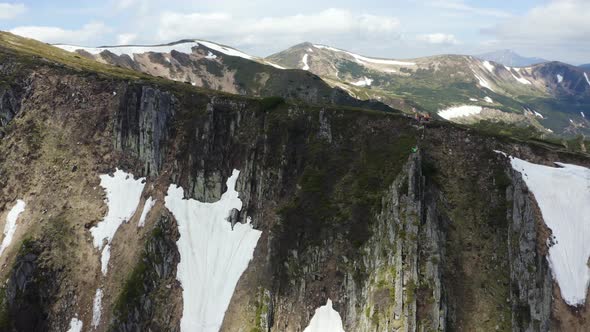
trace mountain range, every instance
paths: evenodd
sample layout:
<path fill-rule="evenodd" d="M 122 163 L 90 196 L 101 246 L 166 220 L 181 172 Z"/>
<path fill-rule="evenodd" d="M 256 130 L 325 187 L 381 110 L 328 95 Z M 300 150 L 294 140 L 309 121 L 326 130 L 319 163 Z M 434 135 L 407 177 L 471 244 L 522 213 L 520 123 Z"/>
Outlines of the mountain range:
<path fill-rule="evenodd" d="M 589 231 L 588 216 L 590 157 L 584 137 L 565 137 L 585 130 L 586 121 L 563 105 L 586 106 L 590 83 L 582 69 L 555 61 L 517 69 L 469 56 L 448 55 L 404 60 L 374 58 L 319 44 L 304 43 L 266 58 L 252 57 L 233 48 L 208 41 L 190 40 L 159 46 L 117 46 L 96 49 L 65 45 L 54 46 L 0 31 L 0 225 L 3 229 L 0 251 L 0 331 L 65 331 L 69 332 L 142 331 L 351 332 L 474 331 L 588 331 Z M 431 121 L 416 121 L 415 112 L 432 112 Z M 551 125 L 559 117 L 571 118 L 569 126 Z M 549 136 L 548 128 L 562 129 L 562 137 Z"/>
<path fill-rule="evenodd" d="M 152 46 L 85 48 L 68 45 L 55 45 L 61 48 L 95 60 L 203 87 L 234 93 L 257 96 L 278 96 L 316 103 L 328 102 L 359 107 L 358 100 L 373 104 L 370 108 L 384 110 L 384 105 L 410 114 L 417 111 L 443 115 L 448 120 L 465 123 L 476 123 L 483 120 L 503 121 L 518 126 L 537 128 L 542 136 L 555 134 L 570 136 L 590 133 L 590 126 L 585 113 L 590 107 L 590 81 L 583 69 L 559 62 L 548 62 L 526 67 L 512 67 L 470 56 L 445 55 L 405 60 L 372 58 L 324 45 L 303 43 L 265 58 L 254 57 L 230 47 L 206 41 L 184 40 L 172 44 Z M 469 106 L 469 113 L 460 112 Z"/>
<path fill-rule="evenodd" d="M 547 62 L 549 61 L 541 58 L 533 57 L 524 57 L 511 50 L 500 50 L 477 55 L 475 56 L 481 59 L 495 62 L 506 66 L 513 67 L 526 67 Z"/>

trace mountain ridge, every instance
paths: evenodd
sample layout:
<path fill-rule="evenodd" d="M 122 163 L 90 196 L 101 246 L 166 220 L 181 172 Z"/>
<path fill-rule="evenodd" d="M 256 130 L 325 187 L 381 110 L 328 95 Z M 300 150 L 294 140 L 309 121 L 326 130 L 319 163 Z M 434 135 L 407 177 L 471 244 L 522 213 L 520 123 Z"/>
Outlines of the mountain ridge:
<path fill-rule="evenodd" d="M 400 60 L 365 57 L 348 51 L 310 43 L 302 43 L 265 58 L 286 68 L 306 69 L 318 75 L 334 86 L 338 86 L 357 98 L 376 99 L 411 114 L 415 109 L 435 114 L 448 108 L 464 105 L 476 106 L 480 111 L 477 116 L 459 116 L 451 121 L 506 120 L 526 126 L 534 126 L 549 134 L 553 132 L 570 135 L 576 135 L 582 132 L 589 133 L 590 124 L 580 112 L 590 105 L 590 86 L 580 68 L 559 62 L 548 62 L 521 68 L 507 66 L 468 55 L 437 55 L 426 57 Z"/>

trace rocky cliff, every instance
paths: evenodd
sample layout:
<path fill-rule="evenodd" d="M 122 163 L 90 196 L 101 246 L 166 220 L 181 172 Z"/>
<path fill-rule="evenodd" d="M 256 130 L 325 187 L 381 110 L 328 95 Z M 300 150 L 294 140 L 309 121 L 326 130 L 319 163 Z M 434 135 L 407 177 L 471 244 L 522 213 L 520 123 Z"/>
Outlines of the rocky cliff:
<path fill-rule="evenodd" d="M 563 304 L 556 291 L 546 259 L 547 232 L 533 197 L 497 149 L 541 163 L 557 160 L 588 165 L 588 157 L 560 152 L 557 147 L 484 135 L 472 130 L 436 122 L 424 129 L 401 115 L 333 106 L 291 104 L 280 98 L 255 99 L 221 94 L 181 84 L 146 78 L 134 79 L 104 70 L 96 72 L 2 48 L 2 118 L 0 150 L 0 204 L 2 221 L 18 198 L 27 202 L 10 246 L 0 256 L 2 278 L 0 325 L 1 331 L 68 330 L 75 318 L 83 323 L 83 330 L 107 331 L 179 330 L 183 309 L 183 286 L 177 279 L 180 256 L 177 246 L 180 230 L 178 222 L 164 203 L 170 184 L 184 187 L 184 198 L 213 203 L 220 200 L 233 169 L 240 171 L 236 187 L 243 207 L 229 211 L 227 221 L 232 227 L 249 222 L 262 233 L 247 269 L 241 275 L 222 320 L 221 331 L 303 331 L 317 308 L 331 299 L 347 331 L 544 331 L 585 324 L 584 316 Z M 152 197 L 156 202 L 140 228 L 141 208 L 120 226 L 110 245 L 108 273 L 101 271 L 102 256 L 93 244 L 90 230 L 104 218 L 108 208 L 98 175 L 115 172 L 116 167 L 146 180 L 139 206 Z M 95 325 L 97 289 L 101 289 L 100 316 Z"/>

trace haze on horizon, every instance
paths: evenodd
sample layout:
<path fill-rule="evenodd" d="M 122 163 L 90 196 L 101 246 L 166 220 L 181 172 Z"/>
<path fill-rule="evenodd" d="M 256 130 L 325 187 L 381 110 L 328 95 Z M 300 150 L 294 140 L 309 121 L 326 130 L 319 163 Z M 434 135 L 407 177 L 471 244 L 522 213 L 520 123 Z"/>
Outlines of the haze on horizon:
<path fill-rule="evenodd" d="M 408 58 L 440 54 L 476 54 L 502 49 L 511 49 L 525 56 L 532 56 L 578 64 L 590 62 L 590 18 L 590 0 L 526 0 L 509 2 L 498 0 L 489 1 L 475 0 L 379 0 L 360 2 L 348 0 L 316 2 L 305 0 L 276 5 L 274 1 L 264 0 L 246 2 L 236 0 L 174 1 L 134 0 L 80 1 L 75 4 L 62 0 L 50 2 L 18 1 L 0 2 L 0 29 L 50 43 L 63 43 L 90 46 L 125 44 L 160 44 L 187 38 L 205 39 L 229 45 L 258 56 L 266 56 L 304 41 L 325 44 L 367 55 L 394 58 Z"/>

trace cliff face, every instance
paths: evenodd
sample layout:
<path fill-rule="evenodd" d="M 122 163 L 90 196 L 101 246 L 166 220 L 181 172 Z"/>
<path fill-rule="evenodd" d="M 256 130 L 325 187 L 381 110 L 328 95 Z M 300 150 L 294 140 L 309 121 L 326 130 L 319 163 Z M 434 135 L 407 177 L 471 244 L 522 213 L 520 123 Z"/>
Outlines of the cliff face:
<path fill-rule="evenodd" d="M 17 198 L 28 202 L 9 249 L 0 256 L 4 280 L 0 322 L 1 330 L 67 330 L 72 318 L 80 319 L 87 330 L 92 326 L 96 289 L 102 289 L 102 313 L 96 331 L 179 330 L 183 307 L 182 286 L 176 279 L 179 261 L 177 220 L 164 203 L 170 183 L 182 186 L 186 198 L 216 203 L 227 190 L 226 180 L 235 168 L 240 171 L 236 187 L 243 206 L 227 214 L 232 226 L 252 220 L 253 227 L 262 232 L 250 264 L 239 280 L 220 327 L 222 331 L 303 331 L 317 308 L 331 299 L 347 331 L 548 330 L 553 326 L 554 289 L 544 251 L 545 230 L 533 198 L 520 178 L 494 149 L 543 160 L 575 158 L 513 142 L 506 142 L 448 125 L 433 124 L 422 133 L 411 120 L 398 115 L 336 107 L 292 105 L 276 98 L 257 100 L 197 90 L 182 84 L 161 84 L 90 75 L 47 64 L 24 68 L 4 63 L 3 80 L 14 80 L 2 89 L 3 138 L 0 144 L 0 204 L 3 220 Z M 89 230 L 105 216 L 107 209 L 98 175 L 115 171 L 117 167 L 146 180 L 140 206 L 150 197 L 156 202 L 141 228 L 137 226 L 142 208 L 120 226 L 112 242 L 108 273 L 101 273 L 101 255 L 93 245 Z M 35 314 L 25 321 L 19 313 L 26 309 Z"/>

